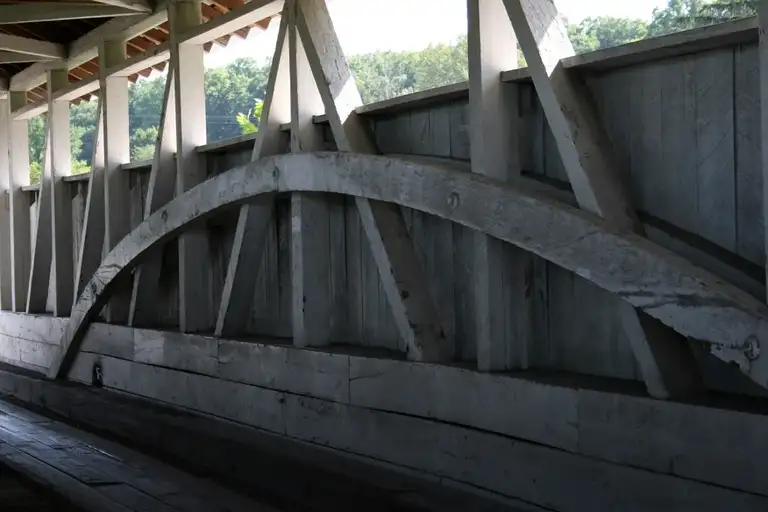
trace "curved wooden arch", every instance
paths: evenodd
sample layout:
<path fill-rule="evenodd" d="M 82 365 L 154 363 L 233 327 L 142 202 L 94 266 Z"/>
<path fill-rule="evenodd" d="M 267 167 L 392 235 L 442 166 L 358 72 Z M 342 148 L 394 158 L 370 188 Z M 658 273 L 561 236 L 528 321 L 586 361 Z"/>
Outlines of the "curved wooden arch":
<path fill-rule="evenodd" d="M 201 220 L 225 208 L 267 194 L 298 191 L 340 193 L 393 203 L 448 219 L 518 246 L 568 270 L 617 295 L 687 337 L 709 343 L 714 354 L 727 361 L 736 361 L 744 372 L 762 386 L 768 387 L 768 357 L 760 357 L 760 347 L 768 341 L 768 308 L 748 294 L 641 237 L 613 232 L 595 216 L 480 176 L 433 165 L 380 156 L 345 153 L 314 153 L 270 157 L 227 171 L 195 187 L 157 211 L 117 245 L 93 276 L 73 309 L 56 358 L 48 371 L 51 378 L 64 374 L 92 319 L 103 307 L 116 278 L 133 270 L 151 248 L 179 234 L 189 222 Z"/>

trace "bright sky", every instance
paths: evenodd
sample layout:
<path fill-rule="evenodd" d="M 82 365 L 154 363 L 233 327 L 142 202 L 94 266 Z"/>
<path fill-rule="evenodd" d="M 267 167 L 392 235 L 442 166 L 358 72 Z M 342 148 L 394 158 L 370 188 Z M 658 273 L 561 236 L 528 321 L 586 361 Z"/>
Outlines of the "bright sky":
<path fill-rule="evenodd" d="M 343 47 L 347 54 L 358 54 L 381 50 L 418 50 L 434 43 L 449 42 L 466 33 L 466 0 L 331 0 L 329 8 Z M 555 0 L 561 11 L 572 22 L 578 22 L 587 17 L 608 16 L 650 19 L 653 9 L 667 4 L 667 0 Z M 233 38 L 226 49 L 217 47 L 206 57 L 206 66 L 211 67 L 222 66 L 240 57 L 250 56 L 263 61 L 272 56 L 279 23 L 275 20 L 267 31 L 258 33 L 254 29 L 246 40 Z M 423 20 L 432 20 L 426 24 Z"/>

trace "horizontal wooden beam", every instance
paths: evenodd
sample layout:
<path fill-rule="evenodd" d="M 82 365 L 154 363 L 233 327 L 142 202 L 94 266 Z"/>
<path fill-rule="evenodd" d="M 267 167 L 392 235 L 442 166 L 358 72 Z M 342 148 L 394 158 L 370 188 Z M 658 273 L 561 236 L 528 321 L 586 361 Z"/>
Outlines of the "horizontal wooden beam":
<path fill-rule="evenodd" d="M 62 59 L 66 57 L 67 51 L 63 45 L 46 41 L 7 34 L 0 33 L 0 50 L 55 59 Z"/>
<path fill-rule="evenodd" d="M 64 2 L 36 2 L 32 3 L 16 4 L 11 5 L 5 4 L 0 5 L 0 25 L 42 22 L 63 21 L 67 20 L 127 16 L 134 16 L 140 14 L 138 11 L 121 7 L 75 4 L 68 4 Z"/>
<path fill-rule="evenodd" d="M 170 46 L 168 42 L 163 44 L 153 47 L 146 51 L 124 60 L 117 65 L 109 68 L 105 71 L 107 76 L 130 76 L 167 61 L 170 59 Z"/>
<path fill-rule="evenodd" d="M 98 3 L 108 5 L 140 12 L 148 12 L 152 11 L 152 5 L 150 0 L 93 0 Z"/>
<path fill-rule="evenodd" d="M 138 72 L 152 67 L 169 59 L 170 54 L 168 44 L 163 44 L 135 56 L 107 69 L 106 76 L 130 76 Z M 100 77 L 96 75 L 76 82 L 72 82 L 53 95 L 53 100 L 68 101 L 73 101 L 88 94 L 97 92 L 100 87 Z M 28 104 L 12 113 L 12 119 L 29 119 L 46 112 L 48 108 L 48 101 Z"/>
<path fill-rule="evenodd" d="M 11 113 L 12 120 L 20 120 L 31 119 L 48 111 L 48 101 L 37 103 L 29 103 Z"/>
<path fill-rule="evenodd" d="M 35 55 L 31 55 L 22 53 L 18 53 L 7 51 L 0 51 L 0 64 L 19 63 L 37 62 L 49 60 L 51 59 L 47 57 L 43 57 Z"/>
<path fill-rule="evenodd" d="M 233 33 L 240 29 L 276 15 L 282 11 L 284 4 L 284 0 L 252 0 L 242 6 L 218 17 L 213 20 L 195 27 L 183 33 L 180 37 L 180 43 L 203 44 Z"/>

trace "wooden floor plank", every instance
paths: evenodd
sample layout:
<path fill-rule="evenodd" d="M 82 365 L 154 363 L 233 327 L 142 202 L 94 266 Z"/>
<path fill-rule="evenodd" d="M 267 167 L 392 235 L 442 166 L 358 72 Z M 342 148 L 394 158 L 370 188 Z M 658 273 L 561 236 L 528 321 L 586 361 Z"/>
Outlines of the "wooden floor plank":
<path fill-rule="evenodd" d="M 193 477 L 124 447 L 104 441 L 94 435 L 78 435 L 78 430 L 51 419 L 35 414 L 8 402 L 0 401 L 0 462 L 89 511 L 135 511 L 139 512 L 172 511 L 206 512 L 212 510 L 223 511 L 274 512 L 271 507 L 264 506 L 224 489 L 211 482 Z"/>

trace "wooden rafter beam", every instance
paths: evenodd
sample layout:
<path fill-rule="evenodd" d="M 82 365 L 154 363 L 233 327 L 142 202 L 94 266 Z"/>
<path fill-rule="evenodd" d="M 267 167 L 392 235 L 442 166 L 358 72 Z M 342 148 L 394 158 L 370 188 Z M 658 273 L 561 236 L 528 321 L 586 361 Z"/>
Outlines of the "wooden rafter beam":
<path fill-rule="evenodd" d="M 127 9 L 122 7 L 90 5 L 71 5 L 66 3 L 44 2 L 13 4 L 0 4 L 0 25 L 60 21 L 79 19 L 83 19 L 139 15 L 141 12 L 131 9 Z"/>
<path fill-rule="evenodd" d="M 167 18 L 167 11 L 163 8 L 166 2 L 160 0 L 157 11 L 151 14 L 139 16 L 124 16 L 113 19 L 104 23 L 67 46 L 67 66 L 71 69 L 79 66 L 98 57 L 98 47 L 105 38 L 120 38 L 128 40 L 137 36 L 166 22 Z M 45 84 L 47 70 L 51 68 L 52 64 L 48 62 L 37 62 L 11 77 L 10 84 L 10 89 L 16 91 L 26 91 Z"/>
<path fill-rule="evenodd" d="M 6 34 L 0 34 L 0 50 L 22 54 L 42 57 L 52 59 L 66 59 L 67 51 L 63 45 L 40 40 Z"/>
<path fill-rule="evenodd" d="M 209 22 L 187 30 L 180 37 L 180 41 L 185 43 L 204 44 L 224 37 L 237 31 L 278 14 L 283 10 L 284 0 L 252 0 L 241 7 L 219 16 Z"/>
<path fill-rule="evenodd" d="M 150 12 L 154 9 L 151 0 L 93 0 L 98 3 L 130 10 L 141 12 Z"/>
<path fill-rule="evenodd" d="M 0 64 L 20 63 L 37 62 L 52 60 L 48 57 L 44 57 L 40 56 L 21 53 L 17 53 L 8 51 L 0 51 Z"/>

